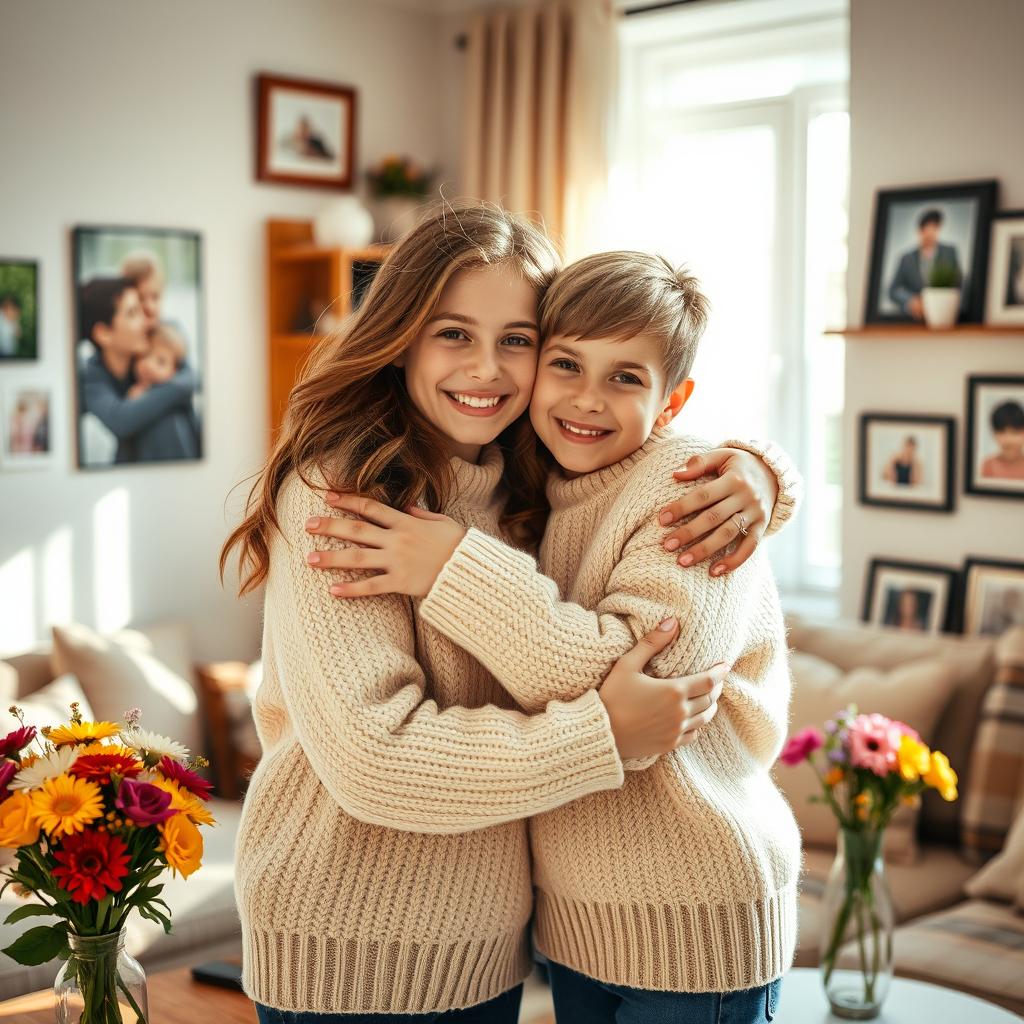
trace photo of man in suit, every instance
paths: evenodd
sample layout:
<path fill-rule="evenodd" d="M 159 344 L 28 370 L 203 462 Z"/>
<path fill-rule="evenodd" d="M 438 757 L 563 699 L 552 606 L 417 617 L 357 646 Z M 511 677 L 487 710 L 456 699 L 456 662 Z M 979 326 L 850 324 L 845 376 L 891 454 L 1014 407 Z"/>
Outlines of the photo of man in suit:
<path fill-rule="evenodd" d="M 917 321 L 924 319 L 920 292 L 928 283 L 933 268 L 937 265 L 948 266 L 955 269 L 957 280 L 962 280 L 962 271 L 959 263 L 956 246 L 938 241 L 944 218 L 942 211 L 937 208 L 930 208 L 922 213 L 918 220 L 918 245 L 902 254 L 888 290 L 888 296 L 904 314 Z"/>

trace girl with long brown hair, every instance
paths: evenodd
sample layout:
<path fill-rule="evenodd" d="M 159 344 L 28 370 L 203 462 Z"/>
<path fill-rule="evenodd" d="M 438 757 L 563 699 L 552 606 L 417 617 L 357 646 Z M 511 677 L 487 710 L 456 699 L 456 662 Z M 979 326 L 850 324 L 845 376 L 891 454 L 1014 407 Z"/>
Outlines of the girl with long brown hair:
<path fill-rule="evenodd" d="M 528 543 L 536 536 L 535 489 L 544 483 L 522 475 L 516 453 L 533 442 L 525 413 L 536 368 L 538 299 L 558 268 L 557 254 L 534 226 L 491 206 L 444 206 L 409 233 L 383 263 L 360 309 L 341 333 L 316 349 L 292 394 L 284 426 L 250 496 L 246 518 L 224 545 L 221 572 L 237 546 L 244 593 L 265 582 L 263 653 L 265 673 L 253 709 L 263 754 L 249 784 L 236 844 L 235 887 L 243 934 L 243 983 L 262 1021 L 316 1022 L 374 1020 L 516 1021 L 522 980 L 529 971 L 530 868 L 525 819 L 590 793 L 622 786 L 624 762 L 687 745 L 714 714 L 722 670 L 674 680 L 652 680 L 639 670 L 676 632 L 670 619 L 620 661 L 599 690 L 526 716 L 483 667 L 419 618 L 417 602 L 395 595 L 336 601 L 315 569 L 320 553 L 343 545 L 327 539 L 307 558 L 308 531 L 332 511 L 325 492 L 355 492 L 394 505 L 443 512 L 461 524 Z M 339 582 L 364 576 L 357 568 L 328 574 Z"/>

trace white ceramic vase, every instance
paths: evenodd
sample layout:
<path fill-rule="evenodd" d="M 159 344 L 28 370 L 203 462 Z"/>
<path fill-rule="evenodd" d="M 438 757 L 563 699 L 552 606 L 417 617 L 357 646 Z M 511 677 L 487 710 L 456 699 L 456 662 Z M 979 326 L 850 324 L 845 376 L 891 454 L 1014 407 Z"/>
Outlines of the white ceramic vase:
<path fill-rule="evenodd" d="M 389 196 L 376 199 L 373 205 L 378 237 L 382 242 L 391 243 L 396 241 L 415 225 L 424 205 L 424 201 L 414 196 Z"/>
<path fill-rule="evenodd" d="M 924 320 L 929 328 L 950 328 L 957 322 L 961 300 L 961 288 L 948 288 L 924 287 L 921 293 Z"/>
<path fill-rule="evenodd" d="M 363 248 L 372 241 L 374 230 L 374 222 L 370 213 L 357 197 L 350 195 L 337 197 L 321 210 L 314 219 L 313 230 L 317 245 L 327 248 Z"/>

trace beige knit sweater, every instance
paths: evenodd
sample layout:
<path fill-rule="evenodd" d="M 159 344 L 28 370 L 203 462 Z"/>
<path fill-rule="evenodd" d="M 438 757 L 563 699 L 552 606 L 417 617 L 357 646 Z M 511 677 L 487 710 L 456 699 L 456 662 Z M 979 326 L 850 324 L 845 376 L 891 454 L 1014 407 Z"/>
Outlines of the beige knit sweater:
<path fill-rule="evenodd" d="M 656 675 L 695 673 L 722 659 L 732 664 L 717 715 L 694 744 L 657 759 L 648 770 L 628 772 L 623 788 L 591 795 L 532 819 L 537 945 L 547 957 L 599 979 L 640 988 L 692 992 L 736 990 L 766 984 L 791 966 L 796 938 L 800 837 L 791 809 L 768 775 L 786 736 L 790 687 L 783 622 L 776 588 L 764 553 L 759 551 L 737 571 L 714 580 L 703 566 L 684 570 L 667 563 L 655 511 L 679 494 L 670 472 L 703 445 L 659 428 L 639 451 L 615 465 L 572 480 L 554 476 L 547 489 L 553 509 L 541 551 L 542 577 L 533 558 L 471 528 L 420 607 L 422 617 L 484 663 L 528 710 L 576 697 L 597 684 L 634 641 L 670 614 L 680 618 L 680 637 L 654 661 Z"/>
<path fill-rule="evenodd" d="M 400 595 L 341 601 L 328 594 L 329 578 L 345 576 L 307 567 L 306 551 L 340 544 L 304 533 L 307 517 L 337 513 L 293 474 L 281 489 L 276 508 L 283 533 L 273 540 L 264 611 L 264 678 L 254 701 L 255 722 L 263 753 L 246 794 L 235 851 L 235 893 L 242 926 L 244 991 L 255 1001 L 292 1011 L 417 1013 L 471 1005 L 492 998 L 521 981 L 529 973 L 528 924 L 532 896 L 526 818 L 595 791 L 620 787 L 624 772 L 602 701 L 591 690 L 532 717 L 514 709 L 512 699 L 478 662 L 419 618 L 412 601 Z M 497 533 L 502 462 L 498 449 L 489 448 L 478 466 L 454 459 L 458 495 L 445 512 L 476 530 Z"/>

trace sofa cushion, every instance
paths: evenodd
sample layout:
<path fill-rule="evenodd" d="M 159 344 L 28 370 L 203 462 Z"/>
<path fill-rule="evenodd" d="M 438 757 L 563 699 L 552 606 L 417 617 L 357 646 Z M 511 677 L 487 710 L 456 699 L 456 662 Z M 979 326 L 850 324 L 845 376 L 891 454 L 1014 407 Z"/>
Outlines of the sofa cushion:
<path fill-rule="evenodd" d="M 125 947 L 146 968 L 173 958 L 176 954 L 192 952 L 195 963 L 204 960 L 203 950 L 240 933 L 233 883 L 234 844 L 242 806 L 240 802 L 214 799 L 206 803 L 218 825 L 199 827 L 205 844 L 201 867 L 190 878 L 174 877 L 169 870 L 156 881 L 165 885 L 161 896 L 171 909 L 172 931 L 166 935 L 161 925 L 141 918 L 135 910 L 128 918 Z M 0 955 L 0 999 L 52 986 L 59 964 L 55 961 L 34 967 L 24 967 L 5 955 Z M 0 900 L 0 948 L 6 947 L 27 928 L 56 920 L 51 918 L 30 918 L 12 925 L 2 923 L 12 910 L 25 903 L 9 887 Z"/>
<path fill-rule="evenodd" d="M 848 673 L 815 655 L 795 651 L 789 656 L 794 684 L 790 716 L 792 733 L 810 726 L 819 728 L 838 711 L 853 702 L 863 712 L 877 712 L 907 723 L 918 730 L 927 744 L 932 741 L 936 723 L 955 685 L 955 674 L 940 660 L 931 658 L 900 665 L 887 672 L 872 668 L 858 668 Z M 791 766 L 780 763 L 774 768 L 774 776 L 793 808 L 805 843 L 835 849 L 838 823 L 826 804 L 808 801 L 810 797 L 820 795 L 821 787 L 815 772 L 806 764 Z M 884 847 L 886 858 L 891 862 L 912 863 L 917 853 L 916 835 L 918 808 L 903 805 L 897 810 L 885 834 Z"/>
<path fill-rule="evenodd" d="M 93 710 L 77 678 L 69 673 L 58 677 L 27 696 L 11 702 L 22 710 L 25 725 L 35 725 L 38 731 L 45 726 L 54 726 L 68 722 L 71 714 L 70 704 L 77 701 L 83 720 L 93 720 Z M 8 709 L 9 705 L 0 710 L 0 736 L 4 735 L 18 727 L 19 721 Z"/>
<path fill-rule="evenodd" d="M 1011 903 L 1017 901 L 1024 875 L 1024 806 L 1018 813 L 1001 852 L 965 883 L 964 890 L 969 897 L 991 899 Z"/>
<path fill-rule="evenodd" d="M 920 821 L 920 836 L 952 843 L 960 843 L 960 806 L 970 787 L 970 756 L 982 699 L 994 677 L 994 643 L 991 637 L 965 637 L 946 635 L 917 635 L 886 628 L 849 622 L 823 621 L 792 615 L 787 618 L 790 644 L 798 650 L 817 655 L 847 671 L 863 666 L 887 670 L 910 661 L 939 656 L 954 669 L 956 680 L 954 693 L 935 729 L 934 746 L 946 754 L 960 778 L 961 801 L 947 803 L 934 791 L 924 793 Z"/>
<path fill-rule="evenodd" d="M 897 975 L 957 989 L 997 1004 L 1019 1014 L 1024 1012 L 1024 916 L 1014 913 L 1011 907 L 991 901 L 969 900 L 896 928 L 894 936 L 895 971 Z M 857 949 L 846 946 L 840 953 L 839 966 L 855 967 L 858 961 Z"/>
<path fill-rule="evenodd" d="M 1024 799 L 1024 629 L 1014 629 L 1001 636 L 996 645 L 996 670 L 993 684 L 986 694 L 982 706 L 970 766 L 971 786 L 964 794 L 962 811 L 963 843 L 966 850 L 978 860 L 983 860 L 999 852 L 1007 838 L 1018 807 Z"/>
<path fill-rule="evenodd" d="M 104 637 L 84 625 L 54 626 L 52 661 L 55 674 L 72 672 L 79 680 L 96 715 L 102 720 L 121 721 L 128 708 L 139 707 L 142 712 L 140 728 L 167 736 L 183 744 L 192 752 L 202 752 L 202 729 L 197 692 L 194 687 L 187 629 L 183 624 L 168 623 L 141 629 L 124 630 Z"/>

